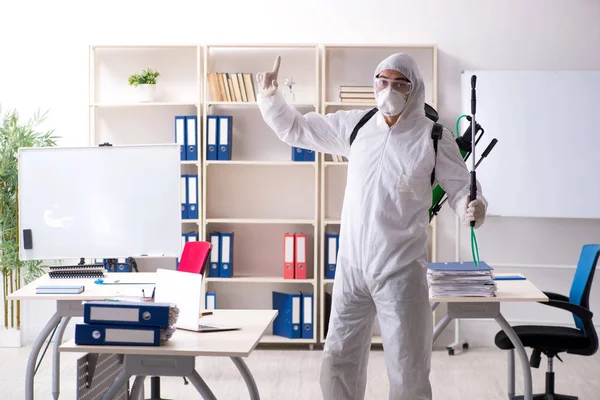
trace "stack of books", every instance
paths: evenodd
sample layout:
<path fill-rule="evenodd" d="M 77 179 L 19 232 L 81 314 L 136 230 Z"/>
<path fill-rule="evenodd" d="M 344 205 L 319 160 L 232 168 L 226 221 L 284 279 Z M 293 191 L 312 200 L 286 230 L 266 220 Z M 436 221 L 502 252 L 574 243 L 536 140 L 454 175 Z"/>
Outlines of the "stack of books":
<path fill-rule="evenodd" d="M 335 155 L 331 154 L 331 161 L 328 162 L 346 162 L 349 160 L 345 157 L 340 155 Z"/>
<path fill-rule="evenodd" d="M 371 104 L 375 105 L 375 99 L 374 88 L 371 86 L 340 86 L 340 99 L 342 103 L 350 103 Z"/>
<path fill-rule="evenodd" d="M 175 305 L 164 303 L 142 302 L 117 300 L 107 300 L 103 301 L 92 301 L 84 303 L 84 324 L 76 324 L 75 335 L 75 343 L 79 345 L 132 346 L 160 346 L 165 344 L 172 336 L 176 330 L 175 325 L 177 321 L 179 310 Z"/>
<path fill-rule="evenodd" d="M 494 297 L 497 289 L 496 283 L 492 273 L 493 269 L 484 262 L 479 262 L 477 266 L 472 262 L 451 262 L 447 263 L 432 263 L 428 265 L 427 277 L 430 297 Z"/>
<path fill-rule="evenodd" d="M 256 102 L 256 95 L 253 80 L 253 75 L 250 73 L 214 73 L 210 72 L 208 75 L 208 82 L 211 101 L 220 102 Z"/>

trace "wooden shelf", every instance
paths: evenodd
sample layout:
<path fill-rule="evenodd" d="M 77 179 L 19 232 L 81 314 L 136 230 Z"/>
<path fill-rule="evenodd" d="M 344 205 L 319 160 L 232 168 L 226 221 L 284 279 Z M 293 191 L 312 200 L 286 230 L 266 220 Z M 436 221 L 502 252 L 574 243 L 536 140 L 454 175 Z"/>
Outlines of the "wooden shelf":
<path fill-rule="evenodd" d="M 300 224 L 315 225 L 317 221 L 306 219 L 232 219 L 223 218 L 219 219 L 206 219 L 206 224 L 216 223 L 229 224 Z"/>
<path fill-rule="evenodd" d="M 198 107 L 198 103 L 184 102 L 139 102 L 137 103 L 94 103 L 90 105 L 90 107 L 101 108 L 115 108 L 138 107 L 147 107 L 170 106 L 194 106 Z"/>
<path fill-rule="evenodd" d="M 232 102 L 212 101 L 208 101 L 206 104 L 209 106 L 253 106 L 257 107 L 259 103 L 255 102 Z M 314 108 L 318 107 L 314 104 L 302 103 L 287 103 L 291 106 L 301 108 L 308 108 L 306 107 Z"/>
<path fill-rule="evenodd" d="M 207 165 L 229 165 L 252 166 L 284 166 L 303 167 L 310 166 L 314 167 L 317 166 L 317 162 L 289 161 L 260 161 L 228 160 L 218 161 L 212 160 L 208 160 L 204 162 Z"/>
<path fill-rule="evenodd" d="M 273 335 L 269 335 L 264 335 L 261 340 L 260 342 L 263 343 L 283 343 L 290 344 L 288 343 L 304 344 L 302 343 L 311 344 L 316 343 L 316 339 L 315 338 L 311 339 L 290 339 L 285 337 Z M 313 335 L 314 333 L 315 332 L 313 328 Z"/>
<path fill-rule="evenodd" d="M 158 45 L 153 45 L 139 44 L 135 45 L 131 44 L 129 45 L 90 45 L 90 49 L 162 49 L 183 48 L 194 49 L 198 48 L 198 44 L 180 44 Z"/>
<path fill-rule="evenodd" d="M 200 222 L 200 220 L 198 219 L 182 219 L 181 222 L 184 223 L 190 223 L 199 224 Z"/>
<path fill-rule="evenodd" d="M 206 280 L 208 282 L 221 282 L 244 283 L 284 283 L 301 284 L 306 283 L 315 284 L 316 279 L 285 279 L 282 277 L 235 277 L 230 278 L 225 278 L 207 277 Z"/>
<path fill-rule="evenodd" d="M 360 102 L 355 103 L 335 102 L 324 102 L 325 106 L 340 107 L 376 107 L 376 103 Z"/>
<path fill-rule="evenodd" d="M 341 220 L 325 219 L 324 221 L 324 225 L 339 225 L 341 224 Z"/>

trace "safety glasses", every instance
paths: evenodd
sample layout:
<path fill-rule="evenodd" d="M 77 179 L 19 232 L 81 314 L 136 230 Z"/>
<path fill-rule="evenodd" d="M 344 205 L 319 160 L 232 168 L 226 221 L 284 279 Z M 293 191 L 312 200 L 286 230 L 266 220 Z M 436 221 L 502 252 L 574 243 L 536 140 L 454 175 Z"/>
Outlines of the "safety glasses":
<path fill-rule="evenodd" d="M 386 89 L 391 86 L 393 90 L 394 90 L 404 95 L 408 95 L 411 92 L 412 86 L 411 82 L 404 80 L 400 80 L 390 79 L 382 77 L 375 77 L 375 87 L 377 91 Z"/>

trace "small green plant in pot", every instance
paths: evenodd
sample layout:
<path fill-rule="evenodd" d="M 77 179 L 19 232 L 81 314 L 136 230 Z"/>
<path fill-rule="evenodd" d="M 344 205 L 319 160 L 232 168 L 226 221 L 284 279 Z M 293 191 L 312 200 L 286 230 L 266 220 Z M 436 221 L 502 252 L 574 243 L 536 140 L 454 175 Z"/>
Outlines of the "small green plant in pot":
<path fill-rule="evenodd" d="M 158 76 L 160 76 L 160 73 L 151 69 L 152 68 L 148 68 L 143 70 L 141 74 L 134 74 L 130 76 L 128 81 L 131 86 L 135 88 L 138 92 L 139 100 L 143 102 L 154 101 L 155 89 L 156 85 Z"/>

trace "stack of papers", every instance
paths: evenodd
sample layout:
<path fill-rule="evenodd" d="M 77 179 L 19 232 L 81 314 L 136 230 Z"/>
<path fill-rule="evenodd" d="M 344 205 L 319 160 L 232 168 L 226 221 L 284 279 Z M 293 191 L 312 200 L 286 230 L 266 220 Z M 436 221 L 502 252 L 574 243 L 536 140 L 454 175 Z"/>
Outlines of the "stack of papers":
<path fill-rule="evenodd" d="M 430 297 L 494 297 L 497 289 L 496 283 L 492 273 L 493 269 L 483 262 L 479 262 L 477 266 L 472 262 L 451 262 L 447 263 L 430 263 L 428 267 L 427 277 Z"/>

